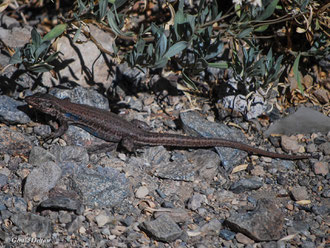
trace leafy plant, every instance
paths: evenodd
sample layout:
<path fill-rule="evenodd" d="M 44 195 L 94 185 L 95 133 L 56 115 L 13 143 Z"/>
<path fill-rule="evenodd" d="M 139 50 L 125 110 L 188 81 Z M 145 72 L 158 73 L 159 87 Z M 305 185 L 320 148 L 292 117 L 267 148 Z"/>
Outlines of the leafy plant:
<path fill-rule="evenodd" d="M 51 45 L 51 40 L 57 37 L 63 33 L 66 28 L 66 24 L 60 24 L 54 28 L 42 38 L 35 28 L 32 29 L 31 34 L 32 42 L 28 44 L 23 48 L 18 48 L 8 63 L 12 64 L 18 64 L 23 63 L 27 70 L 37 73 L 45 72 L 49 71 L 55 67 L 49 64 L 51 62 L 56 59 L 56 58 L 59 53 L 60 52 L 56 52 L 51 54 L 48 53 Z"/>

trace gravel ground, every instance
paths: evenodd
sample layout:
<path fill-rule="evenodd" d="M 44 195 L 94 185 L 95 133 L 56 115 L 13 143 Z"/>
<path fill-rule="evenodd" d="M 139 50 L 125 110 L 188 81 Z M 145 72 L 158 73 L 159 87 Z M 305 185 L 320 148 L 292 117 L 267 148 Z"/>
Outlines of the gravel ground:
<path fill-rule="evenodd" d="M 233 139 L 272 151 L 300 152 L 313 154 L 314 158 L 298 161 L 289 161 L 256 156 L 249 156 L 244 152 L 229 148 L 205 149 L 167 149 L 162 146 L 138 148 L 135 153 L 129 153 L 120 147 L 103 151 L 92 148 L 105 143 L 77 127 L 71 126 L 67 133 L 60 138 L 44 142 L 52 128 L 44 122 L 44 116 L 27 109 L 25 103 L 6 96 L 1 97 L 1 118 L 5 124 L 1 124 L 0 135 L 1 158 L 0 163 L 0 219 L 1 223 L 0 240 L 7 247 L 43 246 L 48 247 L 262 247 L 326 247 L 329 243 L 329 182 L 330 132 L 288 136 L 272 136 L 269 143 L 260 136 L 256 126 L 236 118 L 236 128 L 214 122 L 215 117 L 206 105 L 201 107 L 207 111 L 179 112 L 180 108 L 187 105 L 183 98 L 170 97 L 166 109 L 171 110 L 172 116 L 165 116 L 153 97 L 147 94 L 140 94 L 139 97 L 127 97 L 124 101 L 127 105 L 125 118 L 145 120 L 155 131 L 179 133 L 181 129 L 171 117 L 180 119 L 185 130 L 197 132 L 202 135 L 210 130 L 221 137 Z M 107 101 L 94 90 L 78 87 L 73 90 L 51 89 L 51 93 L 60 96 L 67 96 L 79 102 L 87 102 L 100 108 L 106 108 Z"/>

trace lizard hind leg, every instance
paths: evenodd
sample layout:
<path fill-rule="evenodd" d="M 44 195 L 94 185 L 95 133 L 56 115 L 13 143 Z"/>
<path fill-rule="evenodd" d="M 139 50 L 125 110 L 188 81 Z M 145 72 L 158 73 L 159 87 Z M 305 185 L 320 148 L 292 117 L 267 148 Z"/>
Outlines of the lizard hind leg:
<path fill-rule="evenodd" d="M 125 137 L 121 139 L 120 144 L 123 147 L 129 152 L 134 152 L 136 147 L 135 146 L 133 139 L 129 137 Z"/>

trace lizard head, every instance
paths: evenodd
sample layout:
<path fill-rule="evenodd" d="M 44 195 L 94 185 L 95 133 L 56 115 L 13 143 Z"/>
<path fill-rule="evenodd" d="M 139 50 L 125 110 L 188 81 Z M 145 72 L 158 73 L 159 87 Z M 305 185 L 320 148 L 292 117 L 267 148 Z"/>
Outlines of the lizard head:
<path fill-rule="evenodd" d="M 42 112 L 52 115 L 55 115 L 51 113 L 53 113 L 53 109 L 54 103 L 58 100 L 57 98 L 53 96 L 48 94 L 37 93 L 33 95 L 25 97 L 25 101 L 27 102 L 29 106 Z"/>

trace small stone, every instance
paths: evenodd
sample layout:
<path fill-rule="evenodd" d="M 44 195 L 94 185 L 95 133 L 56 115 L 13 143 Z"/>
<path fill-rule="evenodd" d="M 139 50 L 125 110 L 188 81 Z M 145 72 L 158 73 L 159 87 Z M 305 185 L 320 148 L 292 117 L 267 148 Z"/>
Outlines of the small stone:
<path fill-rule="evenodd" d="M 286 205 L 286 208 L 291 211 L 294 209 L 294 205 L 289 203 L 289 204 Z"/>
<path fill-rule="evenodd" d="M 110 222 L 110 219 L 108 215 L 101 214 L 95 217 L 96 224 L 97 222 L 98 227 L 101 227 L 108 223 L 109 220 Z"/>
<path fill-rule="evenodd" d="M 37 238 L 41 238 L 48 237 L 50 234 L 52 229 L 50 220 L 44 217 L 35 214 L 29 213 L 19 213 L 12 216 L 11 219 L 15 225 L 19 227 L 21 229 L 27 234 L 33 235 L 31 234 L 35 233 Z"/>
<path fill-rule="evenodd" d="M 303 79 L 303 85 L 306 87 L 304 88 L 308 88 L 312 86 L 313 84 L 313 79 L 311 75 L 308 74 L 304 76 Z"/>
<path fill-rule="evenodd" d="M 330 155 L 330 142 L 325 142 L 319 145 L 319 149 L 325 154 L 323 155 Z"/>
<path fill-rule="evenodd" d="M 188 209 L 195 210 L 197 210 L 200 206 L 201 208 L 202 203 L 206 203 L 207 201 L 206 196 L 198 193 L 196 193 L 189 199 L 188 204 Z"/>
<path fill-rule="evenodd" d="M 106 228 L 103 228 L 101 232 L 102 232 L 102 234 L 109 236 L 111 234 L 109 228 L 105 227 Z"/>
<path fill-rule="evenodd" d="M 144 198 L 149 194 L 149 190 L 148 189 L 146 186 L 142 186 L 138 188 L 135 194 L 136 198 L 140 199 Z"/>
<path fill-rule="evenodd" d="M 325 199 L 326 198 L 330 198 L 330 189 L 326 190 L 322 193 L 322 195 Z"/>
<path fill-rule="evenodd" d="M 324 104 L 329 103 L 330 99 L 329 101 L 330 97 L 329 92 L 323 89 L 318 89 L 314 91 L 313 92 L 313 93 L 320 103 Z"/>
<path fill-rule="evenodd" d="M 284 135 L 282 136 L 281 137 L 281 145 L 284 151 L 289 152 L 293 152 L 298 153 L 296 152 L 301 152 L 303 147 L 302 146 L 298 144 L 296 137 L 289 137 L 285 135 Z"/>
<path fill-rule="evenodd" d="M 222 227 L 222 225 L 220 221 L 216 219 L 213 219 L 201 227 L 201 232 L 205 234 L 206 236 L 206 234 L 215 233 L 219 233 Z"/>
<path fill-rule="evenodd" d="M 307 152 L 312 153 L 316 152 L 317 150 L 317 146 L 313 143 L 309 144 L 308 144 L 306 148 Z"/>
<path fill-rule="evenodd" d="M 235 233 L 231 231 L 224 229 L 223 228 L 220 232 L 219 236 L 224 239 L 228 241 L 234 239 L 235 235 Z"/>
<path fill-rule="evenodd" d="M 314 171 L 315 174 L 318 175 L 326 176 L 329 172 L 329 163 L 325 162 L 316 162 L 313 167 Z"/>
<path fill-rule="evenodd" d="M 81 234 L 85 234 L 86 232 L 86 228 L 83 226 L 82 225 L 79 229 L 79 233 Z"/>
<path fill-rule="evenodd" d="M 3 174 L 0 174 L 0 188 L 7 184 L 8 178 L 9 177 Z"/>
<path fill-rule="evenodd" d="M 77 216 L 74 220 L 66 225 L 67 232 L 70 234 L 71 234 L 77 231 L 82 225 L 82 223 L 85 218 L 84 216 Z"/>
<path fill-rule="evenodd" d="M 118 226 L 120 225 L 116 226 L 115 227 L 115 228 L 111 230 L 111 234 L 118 236 L 120 236 L 125 232 L 127 228 L 123 226 Z"/>
<path fill-rule="evenodd" d="M 305 187 L 294 187 L 290 192 L 294 200 L 297 201 L 305 200 L 309 199 L 308 193 Z"/>
<path fill-rule="evenodd" d="M 30 174 L 28 175 L 24 189 L 24 196 L 28 199 L 33 199 L 34 197 L 41 198 L 45 196 L 52 188 L 54 188 L 58 180 L 60 179 L 62 171 L 60 167 L 58 165 L 53 162 L 49 161 L 44 163 L 40 165 L 36 168 L 32 170 Z"/>
<path fill-rule="evenodd" d="M 244 244 L 253 244 L 254 242 L 254 241 L 243 234 L 241 233 L 237 233 L 235 237 L 238 242 Z"/>
<path fill-rule="evenodd" d="M 254 176 L 262 176 L 266 173 L 265 172 L 262 166 L 256 166 L 252 169 L 251 174 Z"/>
<path fill-rule="evenodd" d="M 68 212 L 62 211 L 60 211 L 59 214 L 58 219 L 59 217 L 59 222 L 63 224 L 66 224 L 71 222 L 72 221 L 72 217 L 71 216 Z"/>
<path fill-rule="evenodd" d="M 167 242 L 171 242 L 177 239 L 181 236 L 183 232 L 180 228 L 168 215 L 164 214 L 160 216 L 156 219 L 156 220 L 143 222 L 140 226 L 140 228 L 149 234 L 155 239 L 161 241 Z"/>
<path fill-rule="evenodd" d="M 263 183 L 260 181 L 253 179 L 242 179 L 237 182 L 233 183 L 230 187 L 230 190 L 235 193 L 238 194 L 247 191 L 255 190 L 258 189 L 263 186 Z"/>
<path fill-rule="evenodd" d="M 265 241 L 276 240 L 280 239 L 283 230 L 284 220 L 284 215 L 281 211 L 276 205 L 275 202 L 265 198 L 262 198 L 258 200 L 257 206 L 255 210 L 244 213 L 235 213 L 225 220 L 224 224 L 228 226 L 231 230 L 243 233 L 244 234 L 255 241 Z"/>

